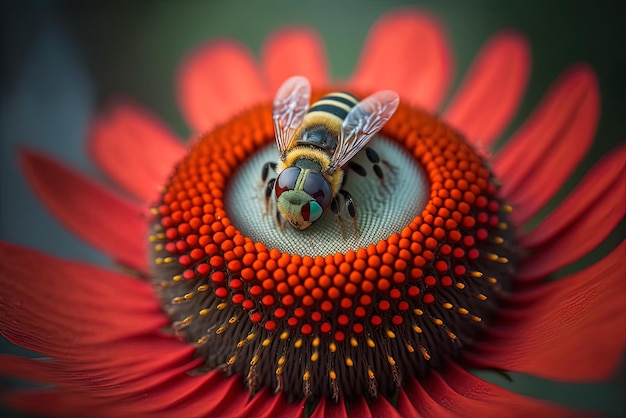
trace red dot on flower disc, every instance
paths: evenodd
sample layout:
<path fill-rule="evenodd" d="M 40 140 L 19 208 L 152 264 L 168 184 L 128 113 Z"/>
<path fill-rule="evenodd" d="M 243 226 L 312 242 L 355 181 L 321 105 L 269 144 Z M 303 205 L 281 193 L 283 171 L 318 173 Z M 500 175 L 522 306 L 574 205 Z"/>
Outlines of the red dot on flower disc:
<path fill-rule="evenodd" d="M 222 287 L 215 290 L 215 296 L 221 299 L 225 299 L 228 295 L 228 291 L 227 289 Z"/>
<path fill-rule="evenodd" d="M 373 315 L 370 319 L 370 323 L 374 326 L 378 326 L 382 324 L 382 319 L 381 317 L 377 315 Z"/>
<path fill-rule="evenodd" d="M 401 325 L 403 323 L 403 319 L 402 316 L 398 315 L 394 315 L 392 318 L 392 323 L 395 325 Z"/>

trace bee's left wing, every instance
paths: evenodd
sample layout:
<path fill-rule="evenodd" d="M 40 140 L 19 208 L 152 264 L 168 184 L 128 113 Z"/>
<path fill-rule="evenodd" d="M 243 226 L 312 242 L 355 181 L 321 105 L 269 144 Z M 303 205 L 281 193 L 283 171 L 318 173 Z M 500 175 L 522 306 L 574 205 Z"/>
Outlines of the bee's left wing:
<path fill-rule="evenodd" d="M 399 97 L 394 91 L 384 90 L 373 94 L 357 104 L 348 114 L 342 124 L 338 144 L 331 159 L 331 163 L 327 171 L 331 173 L 347 164 L 369 141 L 384 125 L 394 113 L 399 103 Z"/>
<path fill-rule="evenodd" d="M 303 121 L 309 107 L 311 91 L 310 83 L 306 77 L 300 76 L 294 76 L 285 81 L 276 93 L 273 103 L 273 118 L 277 147 L 282 161 L 294 134 Z"/>

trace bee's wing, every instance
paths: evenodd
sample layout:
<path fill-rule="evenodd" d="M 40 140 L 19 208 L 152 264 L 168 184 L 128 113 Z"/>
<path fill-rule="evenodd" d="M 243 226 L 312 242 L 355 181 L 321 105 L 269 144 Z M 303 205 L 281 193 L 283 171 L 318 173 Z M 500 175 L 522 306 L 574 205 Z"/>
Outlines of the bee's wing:
<path fill-rule="evenodd" d="M 283 159 L 285 152 L 288 150 L 290 142 L 295 132 L 302 123 L 306 113 L 309 107 L 311 87 L 307 78 L 302 76 L 295 76 L 286 80 L 280 87 L 275 96 L 273 104 L 273 118 L 276 141 L 280 158 Z"/>
<path fill-rule="evenodd" d="M 332 172 L 348 163 L 369 141 L 384 125 L 394 113 L 399 103 L 399 97 L 395 92 L 388 90 L 384 90 L 373 94 L 357 104 L 348 114 L 342 124 L 338 144 L 332 157 L 332 161 L 328 170 Z"/>

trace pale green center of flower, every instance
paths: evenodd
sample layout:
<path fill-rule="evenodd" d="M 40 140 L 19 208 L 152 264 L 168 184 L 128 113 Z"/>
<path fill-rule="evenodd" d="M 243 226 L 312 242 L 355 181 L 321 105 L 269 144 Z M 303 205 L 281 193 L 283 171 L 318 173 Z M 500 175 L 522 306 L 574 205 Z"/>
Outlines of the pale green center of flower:
<path fill-rule="evenodd" d="M 238 171 L 229 185 L 225 203 L 230 219 L 245 236 L 264 243 L 267 248 L 276 248 L 282 252 L 312 256 L 333 254 L 366 247 L 399 232 L 421 212 L 428 200 L 430 192 L 428 181 L 423 171 L 407 153 L 394 143 L 379 136 L 368 145 L 377 151 L 381 159 L 379 165 L 383 174 L 382 181 L 374 172 L 373 165 L 362 150 L 352 161 L 365 169 L 366 175 L 362 176 L 346 166 L 346 178 L 342 187 L 354 197 L 357 216 L 353 219 L 347 212 L 343 199 L 339 197 L 340 219 L 330 209 L 308 229 L 302 231 L 292 228 L 287 222 L 282 230 L 276 217 L 276 205 L 274 194 L 270 198 L 270 204 L 266 210 L 265 185 L 261 179 L 262 166 L 267 162 L 277 162 L 278 156 L 275 145 L 267 146 L 254 155 Z M 273 171 L 268 178 L 276 177 Z"/>

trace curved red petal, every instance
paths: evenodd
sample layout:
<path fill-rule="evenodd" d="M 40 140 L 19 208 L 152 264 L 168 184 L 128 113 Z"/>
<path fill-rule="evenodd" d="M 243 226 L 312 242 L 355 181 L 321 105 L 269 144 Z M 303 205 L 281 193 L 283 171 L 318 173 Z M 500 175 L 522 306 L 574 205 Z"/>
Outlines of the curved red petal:
<path fill-rule="evenodd" d="M 185 155 L 185 147 L 170 130 L 153 115 L 137 105 L 126 101 L 119 101 L 112 105 L 108 112 L 97 117 L 92 123 L 88 145 L 88 151 L 93 161 L 111 178 L 123 188 L 144 202 L 154 202 L 158 196 L 158 190 L 165 182 L 173 169 L 176 162 Z"/>
<path fill-rule="evenodd" d="M 30 359 L 8 356 L 0 356 L 0 373 L 27 380 L 47 383 L 82 392 L 91 396 L 99 396 L 103 388 L 107 388 L 107 397 L 115 394 L 126 395 L 161 383 L 164 375 L 185 373 L 199 365 L 199 359 L 194 359 L 195 350 L 192 346 L 183 344 L 173 338 L 162 335 L 150 335 L 139 338 L 135 337 L 122 340 L 109 341 L 105 346 L 89 346 L 87 341 L 82 341 L 83 346 L 77 347 L 78 355 L 58 355 L 63 359 Z"/>
<path fill-rule="evenodd" d="M 503 181 L 501 193 L 516 209 L 511 216 L 516 225 L 522 224 L 536 213 L 559 189 L 585 155 L 593 140 L 599 116 L 599 91 L 595 75 L 589 67 L 582 65 L 576 65 L 564 73 L 543 100 L 536 111 L 496 156 L 494 163 L 494 171 Z"/>
<path fill-rule="evenodd" d="M 459 130 L 471 143 L 482 147 L 489 148 L 490 144 L 497 139 L 515 114 L 525 90 L 530 70 L 530 57 L 529 46 L 525 38 L 519 34 L 507 31 L 496 35 L 483 47 L 459 90 L 444 115 L 444 119 Z"/>
<path fill-rule="evenodd" d="M 488 338 L 475 345 L 467 355 L 474 364 L 484 367 L 515 371 L 561 381 L 582 381 L 601 380 L 609 378 L 622 358 L 626 344 L 626 313 L 624 306 L 626 299 L 622 291 L 624 276 L 624 260 L 626 256 L 626 240 L 603 259 L 590 267 L 570 276 L 527 292 L 515 294 L 508 303 L 512 308 L 503 311 L 499 318 L 486 332 Z"/>
<path fill-rule="evenodd" d="M 486 418 L 498 418 L 504 416 L 513 418 L 540 417 L 563 418 L 567 417 L 586 416 L 586 414 L 578 414 L 561 406 L 544 401 L 527 397 L 514 393 L 496 385 L 490 383 L 470 374 L 454 364 L 449 364 L 440 375 L 434 373 L 427 381 L 427 389 L 432 397 L 458 416 L 478 416 Z"/>
<path fill-rule="evenodd" d="M 141 206 L 124 199 L 98 184 L 71 170 L 47 156 L 31 151 L 22 151 L 20 155 L 20 162 L 27 179 L 37 195 L 57 219 L 80 237 L 122 264 L 141 271 L 147 271 L 147 258 L 145 238 L 147 234 L 147 223 Z"/>
<path fill-rule="evenodd" d="M 105 402 L 87 398 L 75 393 L 53 389 L 40 389 L 35 390 L 8 390 L 0 395 L 0 404 L 7 405 L 15 410 L 31 415 L 41 417 L 57 417 L 61 418 L 86 416 L 98 418 L 123 418 L 129 416 L 127 411 L 125 415 L 123 410 L 114 410 Z"/>
<path fill-rule="evenodd" d="M 283 393 L 275 394 L 271 393 L 265 388 L 255 395 L 245 407 L 240 416 L 249 416 L 274 418 L 278 418 L 282 417 L 286 418 L 290 417 L 297 418 L 303 415 L 306 399 L 298 403 L 288 403 Z"/>
<path fill-rule="evenodd" d="M 343 398 L 336 402 L 327 399 L 326 397 L 322 397 L 319 401 L 314 411 L 311 415 L 311 418 L 348 418 L 348 414 L 346 410 L 345 404 Z"/>
<path fill-rule="evenodd" d="M 452 73 L 451 53 L 446 38 L 439 22 L 428 14 L 411 9 L 400 9 L 387 14 L 380 19 L 372 28 L 364 46 L 359 63 L 350 83 L 353 88 L 364 91 L 391 89 L 397 91 L 403 100 L 430 111 L 436 110 L 440 105 L 449 87 Z"/>
<path fill-rule="evenodd" d="M 269 98 L 267 91 L 262 81 L 254 59 L 248 50 L 241 44 L 228 40 L 222 40 L 203 45 L 184 60 L 178 73 L 178 96 L 179 104 L 187 121 L 194 130 L 199 133 L 204 132 L 225 121 L 230 117 L 246 108 Z"/>
<path fill-rule="evenodd" d="M 86 353 L 85 346 L 92 346 L 91 350 L 106 350 L 106 343 L 118 339 L 153 333 L 169 321 L 164 316 L 149 284 L 121 274 L 82 264 L 57 259 L 32 250 L 0 242 L 0 301 L 0 333 L 17 345 L 55 358 L 80 360 Z"/>
<path fill-rule="evenodd" d="M 391 417 L 402 418 L 403 416 L 395 407 L 390 404 L 388 400 L 381 396 L 376 399 L 372 403 L 370 407 L 372 416 L 379 417 Z"/>
<path fill-rule="evenodd" d="M 403 416 L 408 417 L 441 418 L 454 418 L 458 416 L 430 396 L 417 380 L 410 378 L 404 385 L 398 400 L 398 409 Z"/>
<path fill-rule="evenodd" d="M 598 167 L 589 174 L 572 194 L 526 238 L 522 238 L 521 245 L 528 248 L 530 244 L 534 244 L 533 253 L 524 260 L 517 274 L 519 281 L 530 281 L 544 277 L 584 256 L 600 244 L 614 229 L 626 214 L 626 201 L 623 194 L 626 189 L 626 177 L 624 171 L 626 156 L 626 147 L 622 147 L 619 151 L 605 158 Z"/>
<path fill-rule="evenodd" d="M 301 75 L 308 78 L 313 88 L 322 88 L 328 85 L 328 76 L 326 54 L 321 40 L 316 32 L 302 28 L 286 28 L 273 33 L 265 42 L 262 53 L 262 61 L 264 72 L 271 92 L 275 92 L 287 78 L 296 75 Z"/>
<path fill-rule="evenodd" d="M 355 416 L 361 418 L 371 418 L 374 416 L 372 410 L 364 397 L 360 397 L 351 403 L 349 411 L 351 416 Z"/>

